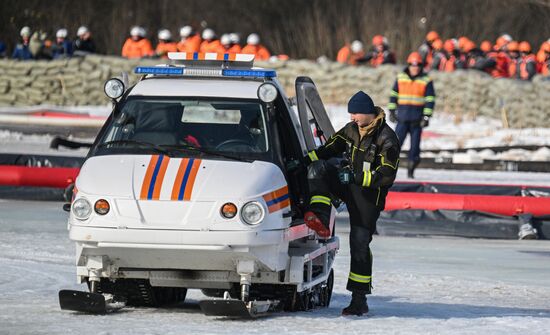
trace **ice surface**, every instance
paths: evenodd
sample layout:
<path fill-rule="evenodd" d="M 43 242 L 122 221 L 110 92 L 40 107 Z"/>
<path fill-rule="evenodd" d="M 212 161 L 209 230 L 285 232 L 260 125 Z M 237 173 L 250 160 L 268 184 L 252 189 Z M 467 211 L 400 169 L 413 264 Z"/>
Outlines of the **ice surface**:
<path fill-rule="evenodd" d="M 191 290 L 185 304 L 176 308 L 166 309 L 128 308 L 116 314 L 101 316 L 90 316 L 60 310 L 57 301 L 57 291 L 62 288 L 85 289 L 75 283 L 74 247 L 68 238 L 66 227 L 66 213 L 61 210 L 61 202 L 0 201 L 0 332 L 4 334 L 249 334 L 482 334 L 548 334 L 550 327 L 550 241 L 505 241 L 447 238 L 403 238 L 375 236 L 373 243 L 374 265 L 374 294 L 368 298 L 371 309 L 368 318 L 340 317 L 340 311 L 349 302 L 349 294 L 345 289 L 349 260 L 348 227 L 341 217 L 337 227 L 342 245 L 335 264 L 335 291 L 330 308 L 309 312 L 285 313 L 255 321 L 238 321 L 206 317 L 199 312 L 198 301 L 203 298 L 199 290 Z"/>

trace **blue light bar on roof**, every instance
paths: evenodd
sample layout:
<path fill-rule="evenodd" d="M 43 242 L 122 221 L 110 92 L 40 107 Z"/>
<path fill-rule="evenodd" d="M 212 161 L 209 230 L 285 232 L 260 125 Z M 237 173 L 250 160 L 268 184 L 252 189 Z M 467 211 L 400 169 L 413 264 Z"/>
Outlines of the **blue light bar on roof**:
<path fill-rule="evenodd" d="M 223 76 L 232 77 L 260 77 L 269 78 L 276 77 L 276 71 L 272 70 L 247 70 L 229 69 L 225 69 L 221 72 Z"/>
<path fill-rule="evenodd" d="M 184 71 L 184 68 L 180 67 L 136 67 L 134 72 L 137 74 L 145 74 L 166 75 L 183 75 Z"/>
<path fill-rule="evenodd" d="M 276 71 L 272 70 L 259 70 L 223 69 L 221 72 L 221 77 L 241 77 L 264 78 L 271 78 L 276 77 Z M 134 71 L 137 74 L 167 75 L 184 75 L 186 68 L 182 67 L 136 67 Z M 189 75 L 194 76 L 215 77 L 219 77 L 220 73 L 215 71 L 204 71 L 205 69 L 195 69 L 198 71 L 191 71 L 195 68 L 189 68 Z"/>

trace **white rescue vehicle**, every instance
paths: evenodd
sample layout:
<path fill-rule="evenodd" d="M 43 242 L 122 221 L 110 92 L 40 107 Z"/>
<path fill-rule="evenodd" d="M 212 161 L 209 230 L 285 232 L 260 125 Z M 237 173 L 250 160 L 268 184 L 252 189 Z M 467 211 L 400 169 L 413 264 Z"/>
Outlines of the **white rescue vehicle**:
<path fill-rule="evenodd" d="M 277 80 L 275 71 L 253 67 L 253 55 L 168 53 L 173 64 L 136 68 L 135 73 L 144 75 L 134 86 L 128 87 L 127 80 L 111 79 L 105 83 L 106 94 L 113 100 L 114 108 L 91 148 L 75 184 L 68 225 L 70 239 L 76 242 L 77 282 L 87 284 L 89 292 L 60 290 L 60 308 L 101 314 L 125 306 L 159 306 L 184 301 L 187 289 L 202 289 L 204 294 L 212 298 L 200 302 L 201 309 L 208 315 L 239 316 L 255 316 L 274 310 L 296 311 L 329 306 L 333 284 L 332 264 L 339 246 L 338 236 L 323 241 L 303 223 L 303 215 L 308 196 L 306 169 L 295 162 L 324 141 L 334 132 L 312 80 L 304 76 L 296 79 L 296 109 L 290 102 Z"/>

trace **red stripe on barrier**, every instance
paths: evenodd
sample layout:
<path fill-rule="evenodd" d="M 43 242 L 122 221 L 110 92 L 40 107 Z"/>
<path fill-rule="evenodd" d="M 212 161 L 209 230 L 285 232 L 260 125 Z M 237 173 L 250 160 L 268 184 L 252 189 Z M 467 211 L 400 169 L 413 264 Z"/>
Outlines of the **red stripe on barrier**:
<path fill-rule="evenodd" d="M 56 168 L 38 167 L 15 166 L 9 165 L 2 165 L 0 168 L 0 185 L 9 186 L 27 186 L 42 187 L 65 188 L 69 185 L 74 182 L 79 172 L 80 168 L 64 168 L 54 167 Z"/>
<path fill-rule="evenodd" d="M 389 192 L 386 202 L 385 210 L 421 209 L 424 210 L 472 210 L 510 216 L 525 213 L 529 213 L 537 216 L 550 214 L 550 198 L 523 197 L 513 196 L 473 195 L 445 194 L 435 194 L 404 192 Z"/>
<path fill-rule="evenodd" d="M 106 119 L 106 117 L 98 116 L 92 116 L 88 114 L 79 114 L 71 113 L 55 112 L 44 111 L 42 112 L 33 112 L 25 115 L 36 117 L 57 118 L 70 118 L 91 119 L 102 119 L 102 120 Z"/>

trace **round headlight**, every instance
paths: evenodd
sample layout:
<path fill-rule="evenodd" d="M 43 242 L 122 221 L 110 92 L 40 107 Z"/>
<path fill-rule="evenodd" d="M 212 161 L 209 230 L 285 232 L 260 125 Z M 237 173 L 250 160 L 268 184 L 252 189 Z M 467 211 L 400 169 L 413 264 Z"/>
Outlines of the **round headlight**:
<path fill-rule="evenodd" d="M 124 86 L 123 82 L 119 79 L 115 78 L 111 78 L 105 82 L 104 89 L 105 93 L 108 97 L 112 99 L 116 99 L 122 96 L 124 92 Z"/>
<path fill-rule="evenodd" d="M 235 204 L 231 203 L 225 203 L 221 208 L 220 212 L 223 217 L 229 219 L 230 219 L 236 216 L 237 212 L 237 208 Z"/>
<path fill-rule="evenodd" d="M 264 210 L 262 206 L 257 202 L 249 202 L 242 207 L 241 213 L 241 217 L 244 222 L 250 225 L 254 225 L 258 224 L 263 220 L 264 214 Z"/>
<path fill-rule="evenodd" d="M 263 83 L 263 84 L 259 86 L 257 94 L 259 99 L 264 102 L 266 103 L 270 103 L 274 101 L 277 97 L 278 92 L 276 86 L 271 83 Z"/>
<path fill-rule="evenodd" d="M 94 209 L 96 213 L 100 215 L 104 215 L 108 213 L 110 209 L 110 205 L 109 204 L 106 200 L 102 199 L 98 200 L 97 200 L 94 206 Z"/>
<path fill-rule="evenodd" d="M 90 215 L 92 211 L 92 209 L 91 205 L 89 201 L 83 198 L 80 198 L 73 202 L 72 209 L 73 213 L 77 219 L 83 220 L 87 219 Z"/>

